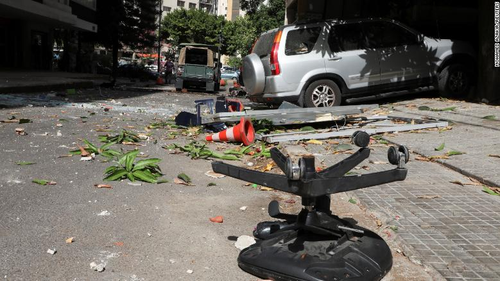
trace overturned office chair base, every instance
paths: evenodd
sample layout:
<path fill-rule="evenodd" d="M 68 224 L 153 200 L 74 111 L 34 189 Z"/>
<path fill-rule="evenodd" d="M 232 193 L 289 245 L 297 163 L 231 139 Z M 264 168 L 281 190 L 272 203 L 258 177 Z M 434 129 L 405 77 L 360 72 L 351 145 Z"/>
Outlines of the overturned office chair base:
<path fill-rule="evenodd" d="M 212 162 L 213 171 L 236 178 L 270 187 L 301 196 L 303 208 L 298 215 L 280 213 L 278 201 L 273 201 L 269 204 L 268 215 L 280 221 L 269 221 L 258 223 L 253 235 L 258 239 L 257 243 L 243 250 L 239 255 L 238 264 L 243 270 L 261 278 L 276 280 L 337 280 L 381 280 L 392 267 L 392 257 L 390 249 L 383 239 L 373 232 L 333 215 L 330 210 L 330 194 L 354 190 L 405 179 L 408 170 L 404 167 L 410 156 L 407 147 L 390 147 L 388 151 L 389 162 L 398 167 L 391 170 L 355 176 L 346 176 L 347 172 L 369 157 L 370 151 L 367 147 L 370 139 L 369 135 L 363 132 L 355 132 L 352 138 L 354 143 L 361 148 L 357 152 L 340 162 L 320 172 L 316 172 L 313 156 L 305 156 L 295 163 L 274 147 L 271 151 L 272 158 L 285 175 L 272 174 L 249 170 L 220 162 Z"/>

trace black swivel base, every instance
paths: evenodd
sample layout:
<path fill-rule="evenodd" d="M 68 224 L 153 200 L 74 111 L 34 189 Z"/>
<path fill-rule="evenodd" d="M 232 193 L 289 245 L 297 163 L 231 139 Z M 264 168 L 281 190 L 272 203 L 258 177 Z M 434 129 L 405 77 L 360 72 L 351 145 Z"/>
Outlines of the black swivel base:
<path fill-rule="evenodd" d="M 264 279 L 314 281 L 329 280 L 338 281 L 343 280 L 366 281 L 382 279 L 392 266 L 392 257 L 390 249 L 383 239 L 373 232 L 333 215 L 330 210 L 330 194 L 363 188 L 390 182 L 404 180 L 408 170 L 403 166 L 409 159 L 408 150 L 404 147 L 391 147 L 388 152 L 389 163 L 399 166 L 395 169 L 358 176 L 346 176 L 345 174 L 369 156 L 370 151 L 367 147 L 369 142 L 369 136 L 362 132 L 356 132 L 353 136 L 354 143 L 361 147 L 355 154 L 321 172 L 316 172 L 313 157 L 302 157 L 297 165 L 274 148 L 270 151 L 272 158 L 285 175 L 271 174 L 253 171 L 219 162 L 212 162 L 213 171 L 236 178 L 275 188 L 282 191 L 296 194 L 302 197 L 303 210 L 297 215 L 280 213 L 278 201 L 272 201 L 269 205 L 269 215 L 281 221 L 259 222 L 254 232 L 257 242 L 241 252 L 238 259 L 239 266 L 248 273 Z"/>

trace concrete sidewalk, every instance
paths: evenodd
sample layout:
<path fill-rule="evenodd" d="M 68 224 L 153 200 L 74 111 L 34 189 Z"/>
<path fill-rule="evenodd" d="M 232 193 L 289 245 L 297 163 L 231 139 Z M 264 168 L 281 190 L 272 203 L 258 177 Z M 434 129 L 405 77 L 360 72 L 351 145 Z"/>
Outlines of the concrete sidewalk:
<path fill-rule="evenodd" d="M 391 142 L 408 146 L 412 152 L 411 159 L 407 166 L 409 170 L 408 178 L 403 181 L 350 192 L 350 196 L 357 197 L 362 205 L 374 213 L 384 222 L 385 232 L 385 239 L 395 239 L 404 245 L 405 253 L 411 259 L 433 267 L 447 280 L 500 280 L 500 216 L 500 196 L 494 196 L 483 192 L 483 182 L 492 187 L 500 186 L 500 158 L 494 157 L 500 153 L 500 112 L 498 107 L 486 105 L 436 99 L 419 99 L 392 104 L 384 107 L 390 115 L 416 118 L 425 116 L 443 119 L 453 122 L 450 130 L 435 130 L 389 134 L 383 137 Z M 378 163 L 387 162 L 387 148 L 385 144 L 374 145 L 370 163 L 362 163 L 371 171 L 390 169 L 390 165 Z M 328 166 L 346 157 L 346 155 L 325 153 L 324 147 L 308 145 L 308 149 Z M 466 154 L 450 156 L 446 159 L 437 159 L 427 162 L 424 157 L 441 156 L 450 151 L 459 151 Z M 427 106 L 435 111 L 418 110 L 420 106 Z M 439 152 L 434 149 L 445 143 L 444 149 Z M 363 173 L 365 169 L 358 169 L 356 173 Z M 438 111 L 447 108 L 451 111 Z"/>
<path fill-rule="evenodd" d="M 107 81 L 109 81 L 109 75 L 96 75 L 85 73 L 53 72 L 45 71 L 0 71 L 0 93 L 25 93 L 30 92 L 53 91 L 64 90 L 72 88 L 90 88 Z"/>

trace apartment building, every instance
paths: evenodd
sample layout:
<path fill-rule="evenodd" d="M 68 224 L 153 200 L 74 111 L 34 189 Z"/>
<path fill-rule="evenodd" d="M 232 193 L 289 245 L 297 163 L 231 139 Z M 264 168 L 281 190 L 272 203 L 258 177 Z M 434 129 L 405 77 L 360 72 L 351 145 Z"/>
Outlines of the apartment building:
<path fill-rule="evenodd" d="M 71 29 L 92 32 L 97 32 L 96 17 L 96 0 L 0 0 L 0 68 L 16 68 L 50 70 L 52 65 L 52 51 L 54 39 L 54 30 L 58 28 Z"/>
<path fill-rule="evenodd" d="M 201 9 L 209 13 L 217 15 L 222 15 L 228 20 L 233 20 L 240 16 L 244 16 L 244 11 L 241 10 L 240 5 L 240 0 L 163 0 L 162 9 L 162 16 L 166 15 L 170 12 L 176 9 L 182 8 L 187 9 Z"/>

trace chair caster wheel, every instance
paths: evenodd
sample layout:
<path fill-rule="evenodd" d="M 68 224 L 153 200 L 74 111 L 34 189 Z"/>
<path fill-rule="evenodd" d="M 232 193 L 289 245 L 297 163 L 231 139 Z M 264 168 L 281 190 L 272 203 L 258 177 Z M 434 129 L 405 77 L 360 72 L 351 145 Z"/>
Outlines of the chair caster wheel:
<path fill-rule="evenodd" d="M 370 138 L 369 134 L 363 131 L 355 131 L 352 136 L 352 140 L 355 145 L 359 147 L 364 148 L 368 146 L 370 142 Z"/>
<path fill-rule="evenodd" d="M 404 157 L 404 163 L 407 163 L 409 160 L 409 151 L 407 147 L 405 146 L 399 146 L 396 150 L 396 147 L 392 146 L 391 146 L 388 151 L 388 159 L 391 164 L 395 165 L 399 165 L 400 163 L 401 157 Z"/>

